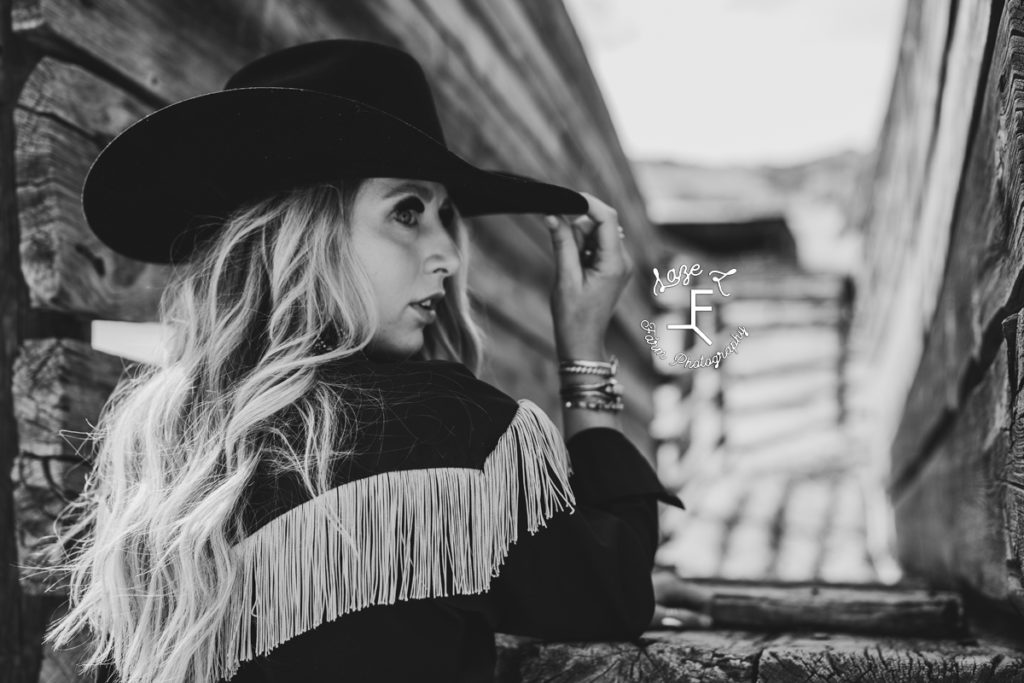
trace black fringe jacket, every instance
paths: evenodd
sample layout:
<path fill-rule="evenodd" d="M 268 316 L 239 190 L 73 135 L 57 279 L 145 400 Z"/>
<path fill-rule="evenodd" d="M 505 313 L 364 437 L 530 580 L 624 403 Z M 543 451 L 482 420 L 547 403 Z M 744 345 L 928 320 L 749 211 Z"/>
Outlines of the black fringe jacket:
<path fill-rule="evenodd" d="M 235 547 L 243 569 L 231 615 L 221 634 L 219 671 L 230 683 L 403 681 L 493 682 L 495 673 L 495 631 L 558 640 L 630 640 L 641 635 L 655 610 L 651 574 L 658 538 L 657 500 L 684 509 L 679 498 L 665 490 L 647 460 L 619 430 L 601 427 L 582 430 L 566 442 L 548 416 L 528 399 L 517 400 L 475 377 L 464 365 L 446 360 L 378 362 L 359 354 L 327 367 L 322 379 L 339 390 L 339 405 L 358 406 L 359 432 L 354 437 L 356 457 L 341 460 L 329 491 L 312 499 L 298 481 L 266 471 L 257 475 L 248 505 L 243 541 Z"/>

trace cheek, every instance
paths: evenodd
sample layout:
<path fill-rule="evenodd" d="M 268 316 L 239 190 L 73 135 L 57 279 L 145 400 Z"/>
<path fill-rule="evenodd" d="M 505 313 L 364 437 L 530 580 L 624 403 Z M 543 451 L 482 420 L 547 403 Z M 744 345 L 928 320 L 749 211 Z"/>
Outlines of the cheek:
<path fill-rule="evenodd" d="M 418 261 L 414 251 L 402 245 L 384 244 L 379 246 L 362 262 L 368 275 L 377 298 L 379 308 L 386 312 L 395 312 L 404 308 L 416 294 L 415 289 L 418 272 Z"/>

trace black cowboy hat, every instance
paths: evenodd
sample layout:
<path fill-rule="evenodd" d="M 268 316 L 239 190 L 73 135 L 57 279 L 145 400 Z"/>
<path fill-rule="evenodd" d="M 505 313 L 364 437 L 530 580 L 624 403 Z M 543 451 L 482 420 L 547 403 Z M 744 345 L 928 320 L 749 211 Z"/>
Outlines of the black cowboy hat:
<path fill-rule="evenodd" d="M 146 116 L 113 139 L 93 162 L 83 186 L 83 208 L 90 227 L 102 241 L 117 252 L 146 262 L 167 263 L 184 260 L 217 229 L 217 221 L 246 201 L 304 184 L 347 177 L 406 177 L 444 183 L 462 216 L 496 213 L 582 214 L 588 210 L 585 197 L 569 189 L 509 173 L 479 169 L 448 149 L 424 72 L 413 56 L 394 48 L 366 41 L 326 40 L 288 48 L 255 60 L 233 75 L 222 90 L 177 102 Z"/>

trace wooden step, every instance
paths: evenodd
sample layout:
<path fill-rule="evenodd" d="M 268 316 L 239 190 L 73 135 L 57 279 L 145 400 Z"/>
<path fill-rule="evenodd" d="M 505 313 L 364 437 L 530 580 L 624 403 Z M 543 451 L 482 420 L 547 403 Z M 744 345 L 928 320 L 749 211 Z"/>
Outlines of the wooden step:
<path fill-rule="evenodd" d="M 960 595 L 952 591 L 932 590 L 923 585 L 906 583 L 900 585 L 746 581 L 711 579 L 679 579 L 672 571 L 656 571 L 654 575 L 655 595 L 659 604 L 672 607 L 685 607 L 710 614 L 716 628 L 733 628 L 775 631 L 801 629 L 868 634 L 877 636 L 956 637 L 965 634 L 964 609 Z"/>

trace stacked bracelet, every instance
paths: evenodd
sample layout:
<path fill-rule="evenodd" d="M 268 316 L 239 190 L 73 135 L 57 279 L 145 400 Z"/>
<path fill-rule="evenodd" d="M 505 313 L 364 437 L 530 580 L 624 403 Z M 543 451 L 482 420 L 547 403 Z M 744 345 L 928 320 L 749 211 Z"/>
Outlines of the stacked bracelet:
<path fill-rule="evenodd" d="M 620 412 L 624 407 L 621 386 L 614 377 L 618 366 L 617 358 L 613 355 L 611 362 L 578 360 L 562 361 L 559 366 L 559 374 L 594 374 L 606 379 L 601 382 L 582 384 L 569 384 L 561 386 L 560 395 L 566 408 L 579 408 Z"/>
<path fill-rule="evenodd" d="M 610 362 L 581 360 L 576 359 L 567 361 L 563 361 L 559 363 L 559 374 L 594 374 L 605 377 L 612 377 L 616 374 L 618 367 L 618 360 L 616 356 L 612 354 Z"/>

